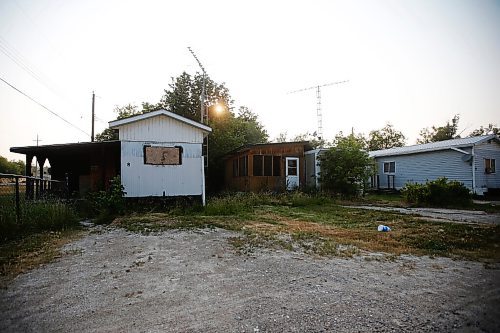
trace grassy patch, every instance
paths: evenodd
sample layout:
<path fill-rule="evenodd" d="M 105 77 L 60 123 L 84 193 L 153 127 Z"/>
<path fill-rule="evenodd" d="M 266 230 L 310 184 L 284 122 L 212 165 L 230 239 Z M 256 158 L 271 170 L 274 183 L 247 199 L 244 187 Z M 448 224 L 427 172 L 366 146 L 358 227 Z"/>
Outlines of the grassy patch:
<path fill-rule="evenodd" d="M 75 227 L 78 223 L 77 218 L 72 208 L 65 203 L 54 199 L 37 201 L 22 201 L 20 207 L 19 216 L 17 216 L 15 204 L 12 200 L 0 200 L 0 244 L 6 241 L 17 239 L 36 233 L 44 231 L 57 231 L 62 229 Z"/>
<path fill-rule="evenodd" d="M 411 216 L 394 213 L 343 208 L 329 198 L 294 193 L 286 195 L 253 194 L 211 199 L 206 208 L 198 208 L 166 213 L 153 213 L 128 216 L 115 220 L 115 224 L 133 231 L 144 232 L 153 232 L 170 229 L 181 229 L 215 227 L 242 232 L 241 235 L 230 240 L 239 253 L 250 253 L 259 247 L 279 248 L 326 256 L 351 256 L 361 251 L 384 252 L 393 255 L 407 254 L 455 257 L 476 260 L 500 262 L 500 226 L 433 222 L 415 218 Z M 392 232 L 378 232 L 377 227 L 380 223 L 392 227 Z"/>
<path fill-rule="evenodd" d="M 400 193 L 369 193 L 364 196 L 356 199 L 356 203 L 369 204 L 373 204 L 383 206 L 407 207 L 408 205 Z"/>
<path fill-rule="evenodd" d="M 8 282 L 18 275 L 39 266 L 50 262 L 60 256 L 60 248 L 64 245 L 80 237 L 84 231 L 77 229 L 67 229 L 67 230 L 56 232 L 55 231 L 32 234 L 20 239 L 13 240 L 0 244 L 0 287 L 4 288 Z M 78 250 L 71 250 L 66 254 L 79 253 Z"/>

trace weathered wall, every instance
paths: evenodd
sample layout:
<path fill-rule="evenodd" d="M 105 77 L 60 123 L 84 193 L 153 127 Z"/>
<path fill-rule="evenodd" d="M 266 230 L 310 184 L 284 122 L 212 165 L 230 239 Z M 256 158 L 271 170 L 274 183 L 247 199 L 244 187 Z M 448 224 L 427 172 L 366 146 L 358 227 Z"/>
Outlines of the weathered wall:
<path fill-rule="evenodd" d="M 121 172 L 122 182 L 125 188 L 127 197 L 164 196 L 176 196 L 201 195 L 203 191 L 203 167 L 201 149 L 201 144 L 196 144 L 177 142 L 122 141 L 121 146 Z M 182 165 L 152 165 L 144 163 L 144 145 L 155 145 L 169 147 L 182 146 Z"/>

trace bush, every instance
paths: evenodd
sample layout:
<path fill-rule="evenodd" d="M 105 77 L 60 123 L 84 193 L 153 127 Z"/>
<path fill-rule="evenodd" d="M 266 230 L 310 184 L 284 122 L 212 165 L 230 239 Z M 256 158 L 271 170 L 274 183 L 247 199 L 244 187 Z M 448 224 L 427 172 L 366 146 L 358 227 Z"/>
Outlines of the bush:
<path fill-rule="evenodd" d="M 99 224 L 110 223 L 116 216 L 124 213 L 126 205 L 124 196 L 125 192 L 119 175 L 111 180 L 108 190 L 89 193 L 87 197 L 90 203 L 92 216 L 97 216 L 95 222 Z"/>
<path fill-rule="evenodd" d="M 443 206 L 469 206 L 472 202 L 472 197 L 470 191 L 461 182 L 455 181 L 449 181 L 447 178 L 443 177 L 432 181 L 428 181 L 424 184 L 415 184 L 408 183 L 402 190 L 402 194 L 406 201 L 418 205 Z"/>
<path fill-rule="evenodd" d="M 374 164 L 372 160 L 364 149 L 364 145 L 362 139 L 353 135 L 345 137 L 340 135 L 336 137 L 336 145 L 323 153 L 320 157 L 321 171 L 320 176 L 320 180 L 323 190 L 346 197 L 355 197 L 360 195 L 365 187 L 365 181 L 374 173 Z"/>

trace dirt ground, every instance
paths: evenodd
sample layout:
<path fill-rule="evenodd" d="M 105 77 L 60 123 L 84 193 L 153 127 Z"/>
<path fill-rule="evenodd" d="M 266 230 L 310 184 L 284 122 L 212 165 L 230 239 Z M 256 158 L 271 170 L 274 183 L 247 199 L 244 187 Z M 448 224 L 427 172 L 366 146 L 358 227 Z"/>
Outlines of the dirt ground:
<path fill-rule="evenodd" d="M 265 249 L 257 249 L 249 255 L 238 254 L 228 241 L 239 234 L 223 230 L 169 231 L 151 235 L 134 234 L 120 229 L 103 229 L 93 228 L 89 235 L 63 248 L 61 257 L 57 261 L 18 277 L 4 290 L 0 290 L 0 332 L 337 332 L 426 332 L 431 331 L 500 332 L 500 266 L 438 258 L 404 256 L 396 258 L 377 253 L 349 258 L 319 258 L 300 253 Z"/>
<path fill-rule="evenodd" d="M 489 213 L 482 211 L 463 210 L 439 208 L 411 208 L 391 207 L 369 206 L 345 206 L 343 207 L 371 210 L 394 212 L 411 215 L 415 215 L 423 217 L 428 221 L 431 220 L 444 222 L 480 223 L 491 224 L 500 224 L 500 214 Z"/>

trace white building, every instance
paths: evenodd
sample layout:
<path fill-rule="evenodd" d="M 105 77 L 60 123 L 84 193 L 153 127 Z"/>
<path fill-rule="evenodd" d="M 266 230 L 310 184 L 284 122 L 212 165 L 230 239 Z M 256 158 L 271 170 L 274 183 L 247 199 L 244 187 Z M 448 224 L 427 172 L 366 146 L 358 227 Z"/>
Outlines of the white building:
<path fill-rule="evenodd" d="M 127 197 L 170 196 L 201 196 L 203 203 L 205 202 L 205 189 L 204 158 L 202 154 L 203 139 L 211 132 L 211 128 L 205 125 L 165 110 L 158 110 L 152 112 L 109 122 L 110 128 L 118 130 L 121 149 L 120 158 L 120 168 L 121 180 Z"/>

